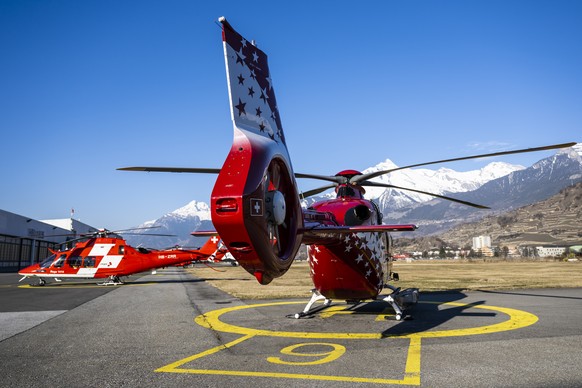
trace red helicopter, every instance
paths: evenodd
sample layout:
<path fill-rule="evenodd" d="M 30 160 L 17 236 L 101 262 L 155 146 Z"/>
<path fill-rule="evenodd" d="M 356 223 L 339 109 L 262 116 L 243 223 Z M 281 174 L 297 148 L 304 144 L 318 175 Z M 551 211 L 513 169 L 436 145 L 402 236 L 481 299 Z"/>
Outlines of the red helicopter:
<path fill-rule="evenodd" d="M 235 259 L 262 284 L 267 284 L 287 271 L 302 243 L 307 245 L 311 275 L 314 285 L 313 295 L 301 313 L 294 314 L 299 318 L 311 313 L 314 303 L 323 300 L 323 307 L 330 305 L 332 298 L 355 303 L 366 300 L 383 299 L 395 309 L 396 320 L 402 319 L 404 306 L 417 302 L 419 289 L 401 290 L 388 284 L 389 280 L 397 280 L 397 275 L 391 271 L 390 239 L 389 232 L 415 231 L 416 225 L 382 225 L 382 214 L 375 203 L 364 198 L 365 186 L 378 186 L 412 191 L 479 208 L 488 207 L 437 194 L 370 181 L 375 177 L 402 169 L 446 162 L 568 147 L 576 143 L 571 143 L 456 158 L 418 164 L 365 174 L 355 170 L 344 170 L 333 176 L 295 173 L 292 168 L 265 53 L 235 31 L 225 18 L 220 18 L 227 73 L 231 112 L 234 128 L 233 145 L 222 168 L 128 167 L 119 170 L 218 174 L 211 196 L 211 217 L 216 230 Z M 317 194 L 334 187 L 337 198 L 316 203 L 303 210 L 300 203 L 302 198 Z M 330 182 L 322 187 L 299 194 L 295 178 L 319 179 Z M 392 290 L 388 296 L 379 296 L 384 287 Z M 196 236 L 206 232 L 195 232 Z"/>
<path fill-rule="evenodd" d="M 55 280 L 68 279 L 108 278 L 109 279 L 100 285 L 115 285 L 124 284 L 119 277 L 170 266 L 182 265 L 205 260 L 217 262 L 221 260 L 227 252 L 225 248 L 219 247 L 220 238 L 215 235 L 210 237 L 206 243 L 199 249 L 192 250 L 175 248 L 176 249 L 159 250 L 131 247 L 118 234 L 124 231 L 111 231 L 104 229 L 91 234 L 84 235 L 78 239 L 69 242 L 82 241 L 76 242 L 72 248 L 61 251 L 51 251 L 53 254 L 41 262 L 20 270 L 19 274 L 23 276 L 20 281 L 29 278 L 39 278 L 39 285 L 46 285 L 46 278 L 55 278 Z"/>

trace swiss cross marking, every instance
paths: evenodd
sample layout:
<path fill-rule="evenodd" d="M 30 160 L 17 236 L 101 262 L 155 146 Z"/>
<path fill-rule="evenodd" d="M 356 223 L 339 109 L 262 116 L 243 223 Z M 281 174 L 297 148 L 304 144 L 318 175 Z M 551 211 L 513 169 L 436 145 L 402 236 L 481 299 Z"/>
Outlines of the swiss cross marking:
<path fill-rule="evenodd" d="M 251 216 L 263 216 L 263 200 L 261 199 L 252 199 L 250 200 L 251 210 Z"/>

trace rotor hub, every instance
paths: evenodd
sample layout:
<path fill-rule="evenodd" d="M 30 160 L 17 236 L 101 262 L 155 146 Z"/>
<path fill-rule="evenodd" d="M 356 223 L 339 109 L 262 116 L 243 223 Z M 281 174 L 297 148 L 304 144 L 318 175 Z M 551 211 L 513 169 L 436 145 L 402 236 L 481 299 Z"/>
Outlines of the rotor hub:
<path fill-rule="evenodd" d="M 266 196 L 266 204 L 267 216 L 269 221 L 275 223 L 276 225 L 280 225 L 284 223 L 286 212 L 286 206 L 285 199 L 282 193 L 278 190 L 274 190 L 268 192 Z"/>

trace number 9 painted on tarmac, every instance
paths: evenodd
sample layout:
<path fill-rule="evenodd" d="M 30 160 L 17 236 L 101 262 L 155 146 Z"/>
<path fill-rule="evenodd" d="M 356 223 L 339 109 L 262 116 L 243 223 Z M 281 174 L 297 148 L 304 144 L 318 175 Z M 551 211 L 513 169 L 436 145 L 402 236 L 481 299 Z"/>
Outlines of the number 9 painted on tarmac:
<path fill-rule="evenodd" d="M 285 355 L 299 357 L 311 357 L 313 358 L 318 357 L 319 359 L 308 361 L 285 361 L 278 357 L 268 357 L 267 361 L 275 364 L 292 365 L 302 366 L 309 365 L 317 365 L 331 362 L 339 358 L 345 353 L 346 349 L 344 346 L 338 344 L 324 343 L 303 343 L 301 344 L 297 344 L 283 348 L 280 352 Z M 318 352 L 304 353 L 294 351 L 297 349 L 306 346 L 325 346 L 333 348 L 331 351 L 325 352 Z"/>

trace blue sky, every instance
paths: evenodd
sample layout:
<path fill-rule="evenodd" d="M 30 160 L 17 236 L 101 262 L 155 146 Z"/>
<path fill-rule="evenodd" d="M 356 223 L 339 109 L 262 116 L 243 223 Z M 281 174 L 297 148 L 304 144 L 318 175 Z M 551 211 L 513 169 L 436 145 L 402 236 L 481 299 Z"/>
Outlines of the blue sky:
<path fill-rule="evenodd" d="M 0 130 L 2 135 L 0 209 L 39 219 L 67 218 L 74 207 L 75 217 L 93 226 L 114 229 L 128 228 L 158 217 L 195 200 L 208 202 L 215 176 L 118 172 L 117 167 L 140 165 L 192 167 L 221 167 L 232 143 L 232 134 L 221 35 L 216 19 L 223 14 L 240 34 L 255 41 L 268 55 L 282 121 L 295 171 L 330 175 L 345 169 L 363 170 L 389 158 L 399 166 L 479 153 L 582 140 L 582 2 L 576 1 L 292 1 L 221 1 L 216 3 L 184 0 L 152 1 L 0 0 Z M 529 165 L 551 153 L 537 153 L 500 159 L 512 163 Z M 480 168 L 489 160 L 445 165 L 458 171 Z M 316 186 L 319 182 L 299 182 L 304 190 Z"/>

